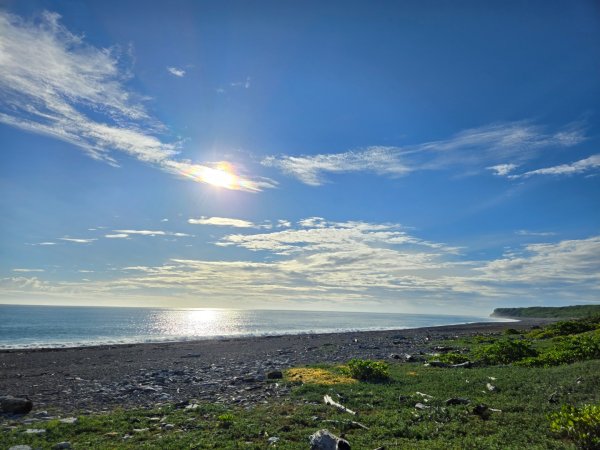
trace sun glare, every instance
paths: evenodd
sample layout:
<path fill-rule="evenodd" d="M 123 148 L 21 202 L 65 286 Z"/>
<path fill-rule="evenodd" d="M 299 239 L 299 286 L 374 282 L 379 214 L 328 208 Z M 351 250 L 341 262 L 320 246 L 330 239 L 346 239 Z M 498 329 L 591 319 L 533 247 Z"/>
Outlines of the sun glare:
<path fill-rule="evenodd" d="M 234 167 L 229 162 L 220 162 L 215 167 L 211 167 L 200 165 L 194 165 L 190 168 L 186 168 L 182 173 L 195 181 L 202 182 L 218 187 L 234 190 L 241 190 L 256 191 L 260 190 L 254 183 L 241 177 L 235 173 Z"/>

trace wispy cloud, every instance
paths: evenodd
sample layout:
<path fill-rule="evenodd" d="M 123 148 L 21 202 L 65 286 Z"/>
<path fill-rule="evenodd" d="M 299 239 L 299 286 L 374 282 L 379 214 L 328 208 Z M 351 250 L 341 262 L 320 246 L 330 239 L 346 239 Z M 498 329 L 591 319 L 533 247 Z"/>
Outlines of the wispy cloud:
<path fill-rule="evenodd" d="M 240 88 L 249 89 L 251 86 L 251 79 L 250 77 L 246 77 L 246 79 L 242 81 L 231 82 L 230 85 L 231 87 L 236 88 Z"/>
<path fill-rule="evenodd" d="M 293 156 L 289 155 L 271 156 L 263 159 L 262 164 L 268 167 L 274 167 L 306 184 L 316 186 L 323 184 L 326 180 L 324 174 L 331 173 L 367 172 L 395 177 L 423 170 L 442 170 L 456 167 L 494 170 L 498 174 L 505 174 L 517 167 L 520 162 L 529 160 L 538 155 L 541 149 L 567 147 L 576 145 L 585 139 L 582 130 L 574 125 L 550 134 L 542 127 L 523 122 L 512 123 L 491 125 L 463 131 L 447 139 L 429 142 L 403 147 L 385 147 L 377 146 L 339 153 Z"/>
<path fill-rule="evenodd" d="M 78 243 L 82 244 L 91 243 L 97 240 L 96 238 L 74 238 L 65 237 L 61 238 L 58 238 L 61 240 L 74 243 Z"/>
<path fill-rule="evenodd" d="M 14 272 L 19 272 L 23 273 L 32 272 L 43 272 L 46 270 L 42 269 L 23 268 L 16 268 L 11 270 Z"/>
<path fill-rule="evenodd" d="M 489 167 L 486 168 L 495 172 L 495 175 L 500 176 L 505 176 L 514 171 L 518 166 L 519 165 L 508 163 L 504 164 L 501 164 Z"/>
<path fill-rule="evenodd" d="M 126 229 L 121 230 L 112 230 L 116 233 L 119 233 L 118 237 L 126 237 L 130 235 L 155 236 L 162 236 L 185 237 L 191 237 L 192 235 L 184 233 L 178 232 L 174 232 L 159 230 L 144 230 Z M 117 235 L 111 235 L 114 239 Z"/>
<path fill-rule="evenodd" d="M 539 175 L 546 175 L 557 176 L 572 175 L 589 172 L 594 170 L 600 168 L 600 154 L 596 154 L 587 158 L 571 163 L 558 165 L 529 171 L 519 175 L 509 175 L 509 178 L 522 178 Z"/>
<path fill-rule="evenodd" d="M 57 243 L 48 241 L 48 242 L 30 243 L 29 243 L 25 245 L 38 246 L 48 246 L 57 245 L 55 244 Z"/>
<path fill-rule="evenodd" d="M 174 67 L 167 67 L 167 71 L 173 75 L 180 78 L 185 76 L 186 75 L 186 71 L 185 70 Z"/>
<path fill-rule="evenodd" d="M 230 218 L 218 217 L 209 217 L 203 216 L 198 219 L 189 218 L 188 223 L 196 225 L 204 225 L 221 226 L 243 228 L 254 228 L 258 227 L 255 223 L 246 220 Z"/>
<path fill-rule="evenodd" d="M 166 171 L 182 176 L 203 167 L 211 168 L 208 164 L 202 165 L 174 159 L 179 150 L 180 142 L 164 141 L 165 127 L 149 115 L 139 95 L 126 87 L 131 74 L 120 66 L 118 48 L 100 49 L 87 44 L 83 37 L 75 35 L 61 25 L 59 14 L 44 12 L 37 21 L 27 21 L 1 10 L 0 15 L 0 40 L 2 44 L 2 56 L 0 60 L 0 122 L 30 132 L 51 136 L 79 147 L 92 157 L 117 167 L 118 163 L 113 151 L 121 152 Z M 227 189 L 236 189 L 254 192 L 273 185 L 260 180 L 256 183 L 249 177 L 244 177 L 245 183 L 220 186 Z M 172 68 L 175 76 L 183 75 L 179 69 Z M 207 182 L 203 178 L 189 177 L 198 182 Z"/>
<path fill-rule="evenodd" d="M 117 234 L 107 234 L 104 236 L 105 238 L 114 239 L 121 239 L 128 238 L 129 236 L 129 234 L 119 233 Z"/>
<path fill-rule="evenodd" d="M 554 232 L 543 232 L 535 231 L 523 230 L 519 230 L 514 233 L 521 236 L 532 236 L 541 237 L 554 236 L 557 234 Z"/>

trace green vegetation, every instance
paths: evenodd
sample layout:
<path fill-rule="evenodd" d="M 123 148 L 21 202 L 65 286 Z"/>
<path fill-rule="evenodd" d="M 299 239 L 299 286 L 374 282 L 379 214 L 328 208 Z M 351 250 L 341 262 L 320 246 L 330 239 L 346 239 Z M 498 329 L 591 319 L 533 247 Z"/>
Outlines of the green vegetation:
<path fill-rule="evenodd" d="M 348 370 L 351 377 L 358 380 L 371 382 L 386 381 L 389 377 L 389 368 L 388 364 L 382 361 L 378 361 L 357 359 L 353 359 L 348 362 Z"/>
<path fill-rule="evenodd" d="M 584 405 L 579 408 L 569 405 L 564 405 L 560 412 L 552 414 L 550 427 L 552 431 L 561 436 L 569 439 L 576 443 L 579 449 L 600 449 L 600 405 Z"/>
<path fill-rule="evenodd" d="M 600 305 L 573 305 L 575 306 L 553 307 L 536 307 L 514 308 L 497 308 L 493 311 L 492 316 L 497 317 L 524 318 L 528 317 L 533 318 L 582 318 L 600 314 Z"/>
<path fill-rule="evenodd" d="M 491 344 L 481 346 L 475 349 L 473 354 L 477 360 L 489 365 L 502 364 L 507 364 L 518 361 L 528 357 L 534 357 L 539 354 L 532 346 L 530 342 L 523 340 L 513 340 L 506 339 L 499 340 Z"/>
<path fill-rule="evenodd" d="M 55 420 L 6 428 L 0 436 L 0 449 L 23 443 L 36 448 L 50 449 L 58 442 L 69 441 L 74 449 L 263 449 L 271 446 L 283 449 L 306 449 L 309 436 L 323 427 L 338 435 L 344 433 L 353 448 L 447 449 L 452 448 L 505 449 L 600 449 L 600 329 L 588 329 L 600 319 L 588 320 L 547 328 L 526 335 L 502 334 L 443 341 L 444 346 L 461 350 L 435 357 L 450 364 L 468 360 L 476 363 L 473 368 L 436 368 L 417 363 L 388 363 L 368 360 L 351 360 L 347 366 L 324 365 L 286 370 L 283 382 L 293 387 L 289 397 L 245 407 L 202 403 L 192 408 L 177 408 L 171 405 L 149 410 L 116 410 L 106 414 L 82 415 L 74 425 Z M 329 395 L 344 406 L 358 413 L 355 417 L 323 402 L 324 395 Z M 26 434 L 26 430 L 33 428 L 47 430 L 42 434 Z M 357 422 L 368 428 L 356 427 Z M 562 334 L 570 329 L 574 334 Z"/>

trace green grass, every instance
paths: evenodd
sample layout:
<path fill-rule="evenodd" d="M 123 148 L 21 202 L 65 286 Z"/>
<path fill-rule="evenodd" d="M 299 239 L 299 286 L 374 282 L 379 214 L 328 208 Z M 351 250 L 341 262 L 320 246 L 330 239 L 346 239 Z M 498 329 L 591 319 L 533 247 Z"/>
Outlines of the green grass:
<path fill-rule="evenodd" d="M 600 314 L 600 305 L 573 305 L 575 306 L 553 307 L 536 307 L 514 308 L 497 308 L 493 311 L 492 316 L 499 317 L 548 318 L 581 318 Z"/>
<path fill-rule="evenodd" d="M 338 436 L 342 431 L 355 449 L 370 449 L 385 445 L 387 449 L 400 448 L 441 449 L 456 448 L 505 449 L 529 449 L 576 448 L 569 442 L 555 437 L 550 430 L 549 414 L 561 412 L 561 404 L 578 405 L 600 403 L 600 361 L 594 360 L 544 369 L 510 366 L 495 366 L 467 369 L 436 369 L 417 364 L 390 364 L 388 383 L 369 383 L 339 384 L 332 386 L 308 384 L 295 386 L 289 398 L 250 409 L 234 408 L 205 404 L 194 410 L 179 410 L 169 407 L 152 410 L 117 410 L 108 414 L 81 416 L 78 423 L 69 425 L 54 421 L 19 427 L 0 436 L 0 449 L 21 443 L 46 449 L 61 441 L 70 441 L 74 448 L 97 449 L 205 449 L 267 448 L 269 436 L 280 437 L 277 448 L 306 449 L 309 436 L 320 428 L 327 428 Z M 322 403 L 324 394 L 331 395 L 345 406 L 358 412 L 358 416 L 350 416 Z M 485 421 L 472 413 L 473 406 L 481 403 L 503 411 L 494 413 Z M 445 400 L 451 397 L 465 397 L 471 399 L 471 405 L 445 406 Z M 44 428 L 48 431 L 42 436 L 24 435 L 25 428 Z M 354 429 L 348 425 L 352 419 L 367 426 L 370 430 Z M 422 411 L 413 408 L 418 401 L 431 407 Z M 488 381 L 498 387 L 498 391 L 490 392 L 485 388 Z M 427 403 L 417 392 L 434 396 Z M 166 431 L 159 420 L 175 427 Z M 552 395 L 559 400 L 555 404 L 547 401 Z M 145 427 L 148 431 L 134 432 Z"/>

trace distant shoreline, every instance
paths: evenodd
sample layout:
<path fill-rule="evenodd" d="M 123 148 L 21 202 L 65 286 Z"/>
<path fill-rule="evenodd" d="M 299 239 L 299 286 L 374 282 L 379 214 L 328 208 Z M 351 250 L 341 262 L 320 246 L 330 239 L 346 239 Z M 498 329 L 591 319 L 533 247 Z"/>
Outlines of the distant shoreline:
<path fill-rule="evenodd" d="M 331 363 L 344 363 L 353 358 L 365 358 L 400 361 L 407 355 L 418 355 L 432 351 L 432 342 L 463 336 L 497 334 L 508 328 L 523 329 L 549 322 L 543 319 L 525 319 L 517 322 L 489 322 L 396 330 L 274 336 L 164 343 L 155 343 L 69 348 L 0 350 L 0 392 L 12 395 L 25 395 L 32 399 L 36 408 L 67 412 L 76 411 L 99 411 L 116 407 L 154 406 L 160 403 L 171 403 L 196 398 L 223 403 L 258 402 L 266 396 L 285 395 L 283 391 L 272 391 L 274 385 L 264 382 L 268 372 L 306 364 Z"/>

